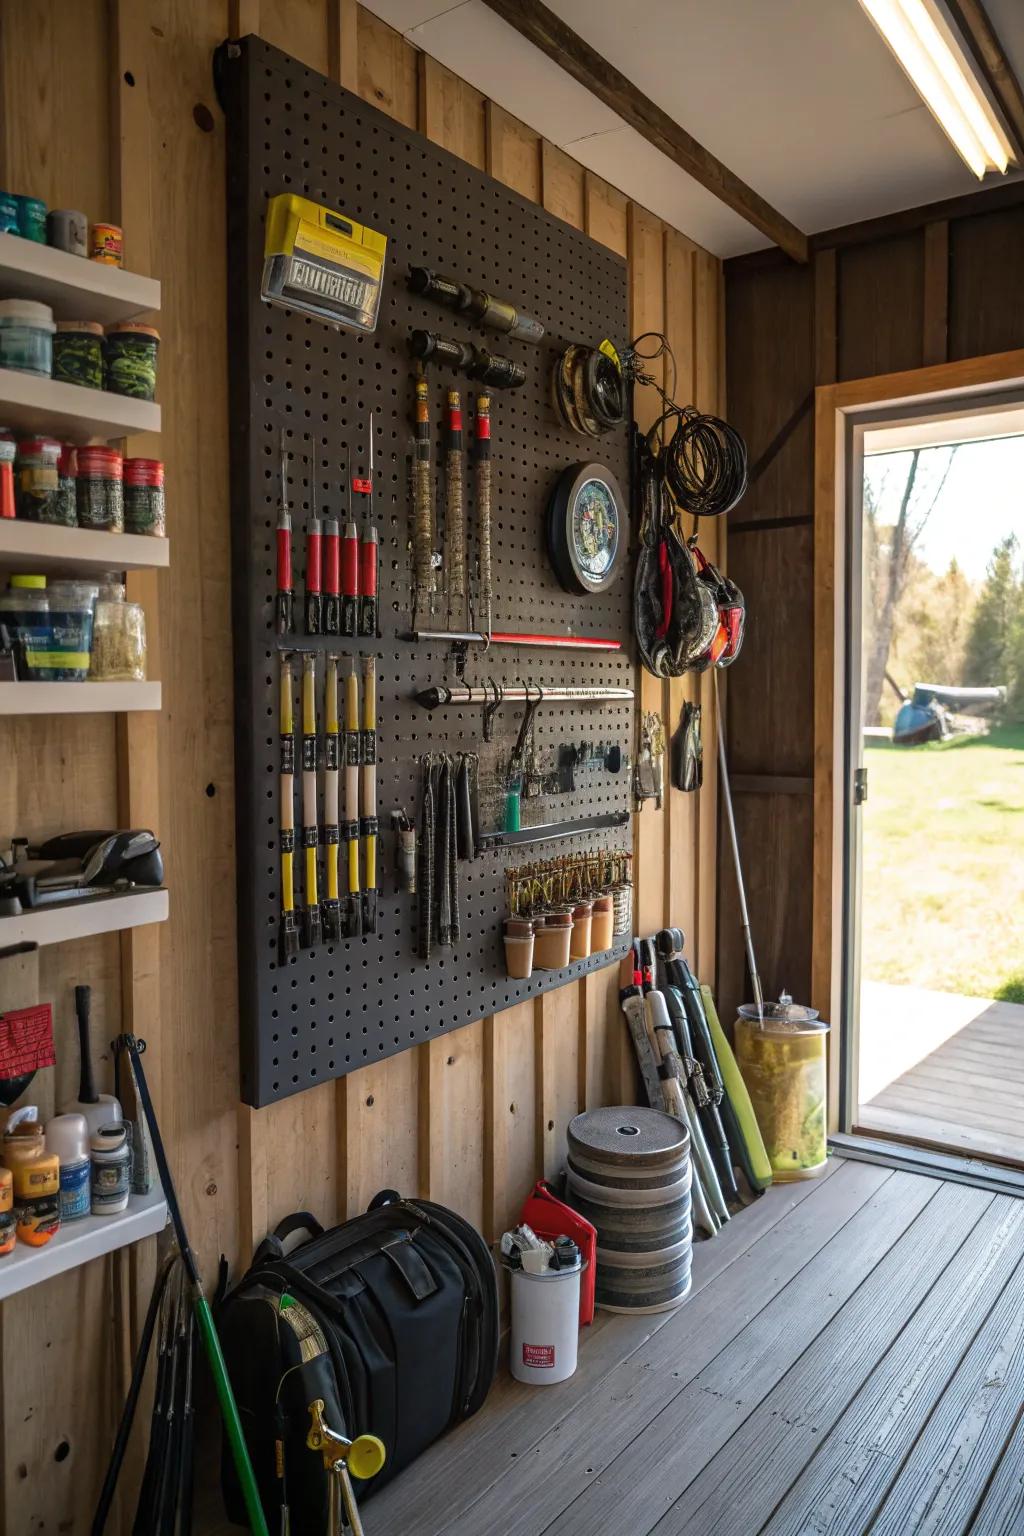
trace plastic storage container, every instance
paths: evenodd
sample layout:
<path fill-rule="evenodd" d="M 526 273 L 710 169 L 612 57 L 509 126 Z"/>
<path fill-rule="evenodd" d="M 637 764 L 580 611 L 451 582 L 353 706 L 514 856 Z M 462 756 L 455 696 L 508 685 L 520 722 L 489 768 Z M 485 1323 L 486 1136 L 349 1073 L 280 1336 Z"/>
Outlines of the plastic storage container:
<path fill-rule="evenodd" d="M 755 1005 L 741 1005 L 735 1027 L 735 1057 L 746 1084 L 776 1182 L 817 1176 L 826 1167 L 826 1107 L 827 1085 L 826 1042 L 829 1026 L 821 1020 L 815 1010 L 798 1005 L 784 991 L 778 1003 L 765 1003 L 761 1025 Z"/>
<path fill-rule="evenodd" d="M 27 195 L 16 195 L 18 232 L 22 237 L 45 245 L 47 237 L 46 221 L 47 217 L 47 208 L 44 201 Z"/>
<path fill-rule="evenodd" d="M 570 955 L 572 959 L 585 959 L 591 955 L 591 944 L 593 905 L 591 901 L 583 901 L 576 906 L 573 913 L 574 922 L 570 947 Z"/>
<path fill-rule="evenodd" d="M 99 531 L 123 532 L 124 526 L 123 459 L 117 451 L 106 447 L 93 446 L 77 449 L 76 515 L 79 526 Z"/>
<path fill-rule="evenodd" d="M 38 681 L 83 681 L 89 676 L 94 612 L 98 591 L 96 584 L 72 581 L 53 581 L 46 588 L 49 613 L 49 638 L 45 651 L 34 660 L 28 658 L 30 675 Z"/>
<path fill-rule="evenodd" d="M 53 346 L 53 379 L 93 389 L 102 389 L 104 381 L 104 329 L 98 322 L 82 321 L 63 321 L 57 323 Z"/>
<path fill-rule="evenodd" d="M 591 953 L 596 955 L 610 949 L 613 943 L 614 921 L 614 904 L 612 895 L 608 893 L 594 899 L 591 929 Z"/>
<path fill-rule="evenodd" d="M 534 1385 L 551 1385 L 571 1377 L 576 1370 L 577 1360 L 582 1259 L 577 1249 L 575 1267 L 552 1269 L 534 1275 L 520 1269 L 511 1271 L 510 1371 L 514 1379 Z"/>
<path fill-rule="evenodd" d="M 16 575 L 11 577 L 8 590 L 0 596 L 0 625 L 4 626 L 12 644 L 16 676 L 20 680 L 30 680 L 38 677 L 34 668 L 49 646 L 50 637 L 49 602 L 46 590 L 46 577 L 33 575 Z"/>
<path fill-rule="evenodd" d="M 551 914 L 537 923 L 534 943 L 533 968 L 537 970 L 562 970 L 569 964 L 573 930 L 572 912 Z"/>
<path fill-rule="evenodd" d="M 59 480 L 59 465 L 62 446 L 56 439 L 39 438 L 20 441 L 17 447 L 16 474 L 16 507 L 18 517 L 37 522 L 53 522 L 60 491 Z"/>
<path fill-rule="evenodd" d="M 52 310 L 49 306 L 35 301 L 20 299 L 0 300 L 0 367 L 49 377 L 52 370 L 54 324 Z"/>
<path fill-rule="evenodd" d="M 146 645 L 145 616 L 141 605 L 122 601 L 96 602 L 92 639 L 91 678 L 98 681 L 144 681 L 146 676 Z"/>
<path fill-rule="evenodd" d="M 129 1203 L 131 1152 L 125 1124 L 104 1124 L 91 1135 L 91 1208 L 93 1216 L 106 1216 L 118 1214 L 126 1209 Z"/>
<path fill-rule="evenodd" d="M 155 328 L 135 322 L 122 322 L 106 331 L 106 388 L 113 393 L 149 401 L 155 398 L 159 333 Z"/>

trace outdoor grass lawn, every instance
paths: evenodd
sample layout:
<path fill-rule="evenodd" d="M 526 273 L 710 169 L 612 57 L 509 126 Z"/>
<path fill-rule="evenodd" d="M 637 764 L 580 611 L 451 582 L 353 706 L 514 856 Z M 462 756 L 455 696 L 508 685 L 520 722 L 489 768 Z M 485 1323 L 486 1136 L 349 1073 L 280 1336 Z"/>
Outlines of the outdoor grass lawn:
<path fill-rule="evenodd" d="M 865 750 L 869 797 L 863 809 L 862 971 L 865 979 L 1024 1003 L 1024 727 L 1003 727 L 982 738 L 959 738 L 912 748 L 870 747 Z"/>

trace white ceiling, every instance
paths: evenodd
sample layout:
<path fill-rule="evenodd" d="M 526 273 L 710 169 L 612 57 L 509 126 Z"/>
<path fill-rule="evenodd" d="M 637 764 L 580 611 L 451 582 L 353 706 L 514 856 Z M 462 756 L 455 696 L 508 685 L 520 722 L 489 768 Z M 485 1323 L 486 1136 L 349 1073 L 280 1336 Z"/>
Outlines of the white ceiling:
<path fill-rule="evenodd" d="M 978 190 L 980 185 L 962 163 L 855 0 L 585 0 L 547 0 L 556 13 L 743 180 L 807 233 Z M 478 0 L 364 0 L 372 11 L 508 111 L 705 247 L 723 257 L 761 248 L 769 243 Z M 1024 72 L 1024 0 L 988 0 L 989 15 L 1019 73 Z"/>

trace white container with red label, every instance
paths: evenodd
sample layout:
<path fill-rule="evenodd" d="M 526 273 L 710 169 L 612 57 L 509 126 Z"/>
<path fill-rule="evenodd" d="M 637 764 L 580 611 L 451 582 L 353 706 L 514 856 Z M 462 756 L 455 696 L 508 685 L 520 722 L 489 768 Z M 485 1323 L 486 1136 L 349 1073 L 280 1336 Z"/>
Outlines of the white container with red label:
<path fill-rule="evenodd" d="M 578 1253 L 574 1267 L 547 1270 L 534 1274 L 518 1268 L 510 1271 L 511 1285 L 510 1370 L 515 1379 L 533 1385 L 548 1385 L 563 1381 L 574 1374 L 577 1363 L 581 1262 Z"/>

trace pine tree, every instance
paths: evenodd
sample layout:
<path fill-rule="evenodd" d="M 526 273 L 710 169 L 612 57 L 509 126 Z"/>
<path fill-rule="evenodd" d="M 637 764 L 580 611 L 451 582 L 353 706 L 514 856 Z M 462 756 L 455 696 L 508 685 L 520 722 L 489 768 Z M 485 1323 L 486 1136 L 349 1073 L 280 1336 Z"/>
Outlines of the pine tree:
<path fill-rule="evenodd" d="M 1015 692 L 1018 672 L 1015 642 L 1021 630 L 1022 607 L 1024 599 L 1016 565 L 1018 542 L 1012 533 L 996 546 L 988 565 L 986 579 L 973 612 L 965 646 L 963 681 L 969 685 L 982 686 L 1005 685 Z"/>

